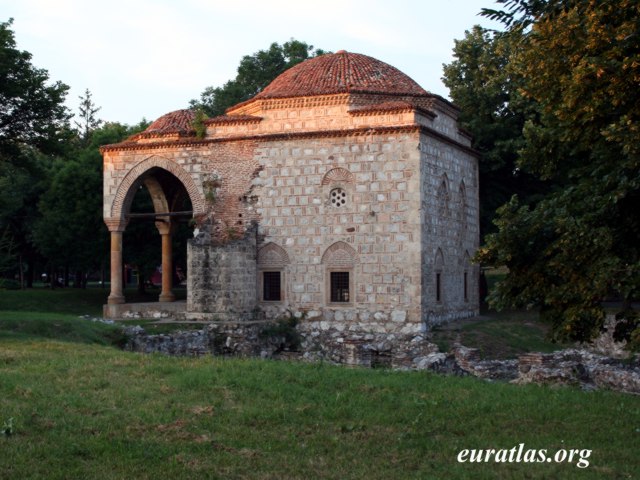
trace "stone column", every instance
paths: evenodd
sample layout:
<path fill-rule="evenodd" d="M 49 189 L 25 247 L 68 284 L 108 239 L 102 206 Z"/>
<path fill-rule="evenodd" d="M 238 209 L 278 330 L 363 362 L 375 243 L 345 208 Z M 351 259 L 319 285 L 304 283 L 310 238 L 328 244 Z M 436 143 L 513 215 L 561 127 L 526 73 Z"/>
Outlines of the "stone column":
<path fill-rule="evenodd" d="M 173 270 L 172 253 L 172 225 L 168 216 L 167 219 L 163 221 L 157 221 L 156 226 L 161 236 L 162 242 L 162 290 L 158 300 L 161 302 L 172 302 L 175 300 L 175 296 L 172 291 Z"/>
<path fill-rule="evenodd" d="M 110 285 L 111 287 L 110 294 L 108 298 L 108 304 L 120 304 L 125 303 L 125 298 L 123 294 L 123 274 L 122 241 L 123 235 L 126 225 L 126 221 L 122 219 L 105 219 L 105 223 L 110 231 L 111 241 L 111 257 L 110 255 L 111 267 Z"/>

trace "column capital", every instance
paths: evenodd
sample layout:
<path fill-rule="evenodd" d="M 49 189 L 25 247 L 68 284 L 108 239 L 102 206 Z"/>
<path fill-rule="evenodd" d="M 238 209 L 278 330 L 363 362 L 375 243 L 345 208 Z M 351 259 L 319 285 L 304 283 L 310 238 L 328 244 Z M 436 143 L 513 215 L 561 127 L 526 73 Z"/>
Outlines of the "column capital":
<path fill-rule="evenodd" d="M 104 218 L 104 221 L 107 227 L 110 232 L 124 232 L 127 226 L 128 220 L 124 218 Z"/>
<path fill-rule="evenodd" d="M 171 217 L 165 217 L 165 219 L 160 221 L 161 220 L 157 220 L 155 223 L 156 227 L 157 228 L 160 235 L 167 235 L 172 233 L 172 230 L 173 224 L 170 218 Z"/>

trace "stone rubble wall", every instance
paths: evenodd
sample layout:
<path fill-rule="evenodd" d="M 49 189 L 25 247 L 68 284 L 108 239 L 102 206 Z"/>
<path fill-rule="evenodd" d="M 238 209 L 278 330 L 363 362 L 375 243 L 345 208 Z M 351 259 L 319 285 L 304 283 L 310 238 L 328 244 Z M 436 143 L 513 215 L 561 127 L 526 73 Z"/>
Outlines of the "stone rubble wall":
<path fill-rule="evenodd" d="M 243 238 L 231 240 L 224 244 L 212 244 L 207 235 L 190 240 L 188 244 L 188 268 L 190 272 L 187 282 L 187 307 L 186 318 L 190 320 L 252 320 L 256 305 L 256 238 L 255 229 L 248 229 Z"/>
<path fill-rule="evenodd" d="M 474 376 L 487 380 L 502 380 L 517 384 L 570 385 L 587 389 L 606 389 L 640 395 L 640 355 L 626 360 L 615 359 L 584 350 L 571 349 L 550 353 L 529 353 L 512 360 L 482 360 L 477 349 L 457 346 L 449 353 L 442 352 L 424 336 L 418 333 L 396 334 L 350 331 L 340 328 L 324 328 L 316 324 L 306 324 L 296 329 L 300 342 L 293 346 L 284 334 L 269 333 L 272 322 L 252 322 L 248 323 L 225 323 L 209 324 L 197 331 L 180 331 L 165 335 L 148 335 L 141 327 L 131 327 L 125 330 L 129 340 L 125 349 L 136 352 L 194 356 L 213 355 L 291 359 L 315 362 L 324 361 L 354 367 L 384 367 L 399 370 L 425 370 L 448 374 Z"/>

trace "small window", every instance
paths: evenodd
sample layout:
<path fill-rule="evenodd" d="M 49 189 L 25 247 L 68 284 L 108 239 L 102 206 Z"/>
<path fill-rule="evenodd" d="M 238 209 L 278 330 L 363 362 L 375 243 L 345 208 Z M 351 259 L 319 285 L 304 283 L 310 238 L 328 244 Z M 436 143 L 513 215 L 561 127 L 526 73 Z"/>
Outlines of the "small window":
<path fill-rule="evenodd" d="M 331 205 L 337 207 L 343 207 L 346 203 L 346 199 L 347 195 L 345 191 L 341 188 L 333 188 L 330 193 L 330 199 Z"/>
<path fill-rule="evenodd" d="M 441 280 L 441 272 L 437 272 L 436 275 L 436 302 L 440 302 L 442 301 Z"/>
<path fill-rule="evenodd" d="M 263 272 L 263 301 L 281 301 L 281 272 L 277 271 L 271 271 L 269 272 Z"/>
<path fill-rule="evenodd" d="M 464 273 L 464 277 L 463 282 L 464 282 L 463 286 L 464 292 L 464 300 L 466 303 L 469 299 L 468 294 L 468 272 L 465 271 Z"/>
<path fill-rule="evenodd" d="M 330 301 L 338 303 L 343 302 L 350 302 L 349 281 L 349 272 L 330 272 Z"/>

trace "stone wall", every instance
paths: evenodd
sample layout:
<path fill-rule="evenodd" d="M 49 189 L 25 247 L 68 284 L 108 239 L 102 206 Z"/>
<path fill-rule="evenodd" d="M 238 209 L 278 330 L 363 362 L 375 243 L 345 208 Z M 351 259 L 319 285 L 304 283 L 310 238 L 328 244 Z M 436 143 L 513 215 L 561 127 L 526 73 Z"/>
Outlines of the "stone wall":
<path fill-rule="evenodd" d="M 290 262 L 284 269 L 285 286 L 284 297 L 280 304 L 260 303 L 266 312 L 276 312 L 289 308 L 318 312 L 332 321 L 337 316 L 369 314 L 371 323 L 379 322 L 375 314 L 381 312 L 386 319 L 395 311 L 402 311 L 405 323 L 420 323 L 420 257 L 419 202 L 420 198 L 418 136 L 417 132 L 371 135 L 355 135 L 320 138 L 300 139 L 293 145 L 288 141 L 269 142 L 258 148 L 256 155 L 262 168 L 252 190 L 258 198 L 256 207 L 260 217 L 261 246 L 272 242 L 285 250 Z M 328 296 L 328 251 L 341 243 L 353 250 L 353 299 L 345 305 L 330 304 Z M 331 204 L 330 193 L 336 187 L 346 192 L 345 203 L 339 206 Z"/>
<path fill-rule="evenodd" d="M 242 238 L 230 239 L 224 243 L 214 242 L 205 230 L 199 236 L 189 241 L 188 248 L 188 265 L 189 273 L 187 283 L 187 319 L 208 320 L 225 320 L 232 319 L 249 320 L 253 318 L 256 302 L 256 228 L 249 228 Z"/>
<path fill-rule="evenodd" d="M 421 191 L 422 255 L 421 259 L 422 275 L 422 315 L 426 326 L 436 325 L 456 318 L 470 317 L 479 313 L 479 269 L 470 261 L 478 247 L 479 231 L 479 197 L 477 159 L 472 153 L 432 136 L 422 133 L 420 141 L 421 165 Z M 437 276 L 440 281 L 439 299 L 437 291 Z"/>

